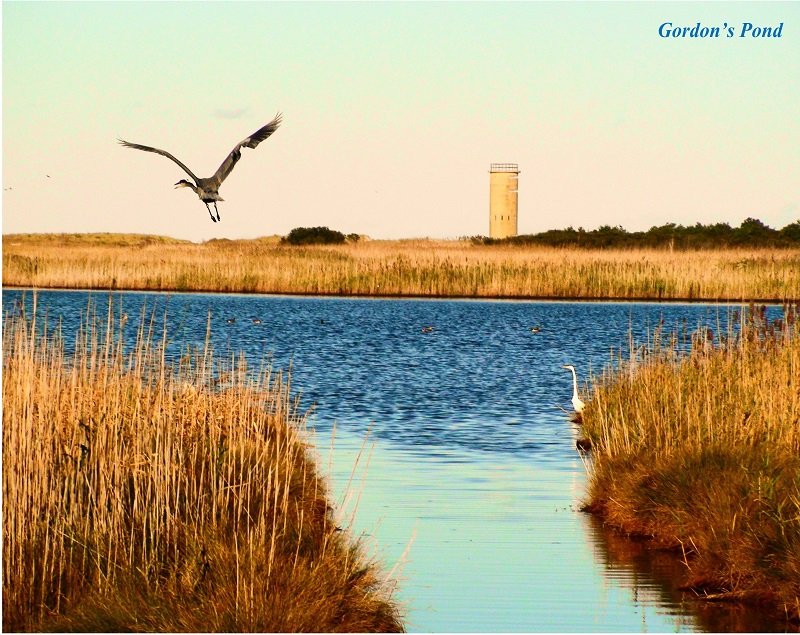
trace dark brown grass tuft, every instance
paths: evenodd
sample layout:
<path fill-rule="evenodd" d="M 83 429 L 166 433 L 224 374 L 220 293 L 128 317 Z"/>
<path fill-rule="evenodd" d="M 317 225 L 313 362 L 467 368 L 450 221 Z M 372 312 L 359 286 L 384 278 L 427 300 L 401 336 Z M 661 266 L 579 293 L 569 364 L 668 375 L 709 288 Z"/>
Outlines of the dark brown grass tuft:
<path fill-rule="evenodd" d="M 712 340 L 706 335 L 696 338 L 691 354 L 680 359 L 670 347 L 655 347 L 647 361 L 636 365 L 620 360 L 620 371 L 605 376 L 594 389 L 592 400 L 584 412 L 584 428 L 594 444 L 588 509 L 600 513 L 608 523 L 630 533 L 652 537 L 659 546 L 677 549 L 687 563 L 686 587 L 709 599 L 754 602 L 774 609 L 797 621 L 800 604 L 800 323 L 795 306 L 786 306 L 784 321 L 768 323 L 762 310 L 754 307 L 741 319 L 740 330 Z"/>

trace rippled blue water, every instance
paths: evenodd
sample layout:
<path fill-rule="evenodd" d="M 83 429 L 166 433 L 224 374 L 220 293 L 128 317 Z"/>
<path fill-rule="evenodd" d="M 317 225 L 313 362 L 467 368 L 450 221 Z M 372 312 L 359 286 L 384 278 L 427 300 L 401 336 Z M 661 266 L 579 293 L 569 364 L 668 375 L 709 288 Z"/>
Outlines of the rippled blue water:
<path fill-rule="evenodd" d="M 133 338 L 142 311 L 161 324 L 166 310 L 171 355 L 176 357 L 189 345 L 202 345 L 210 313 L 212 342 L 217 354 L 244 352 L 256 367 L 267 357 L 275 369 L 292 369 L 292 383 L 304 408 L 315 406 L 310 420 L 323 453 L 335 423 L 337 439 L 331 474 L 338 495 L 344 500 L 352 467 L 367 429 L 376 441 L 367 477 L 361 485 L 354 530 L 373 535 L 390 568 L 414 541 L 403 560 L 399 597 L 407 604 L 410 629 L 428 631 L 589 631 L 690 630 L 707 628 L 659 577 L 659 567 L 644 572 L 608 547 L 608 538 L 578 509 L 586 476 L 574 446 L 576 430 L 559 406 L 569 410 L 573 379 L 561 364 L 574 364 L 582 381 L 590 370 L 597 372 L 609 362 L 611 349 L 626 349 L 629 331 L 640 341 L 662 320 L 665 332 L 675 331 L 681 340 L 700 324 L 724 330 L 731 307 L 693 304 L 540 302 L 316 298 L 242 295 L 122 293 L 41 291 L 38 296 L 39 312 L 47 311 L 51 323 L 60 319 L 63 334 L 75 333 L 90 296 L 103 323 L 109 296 L 116 304 L 115 313 L 129 315 L 125 336 Z M 3 290 L 3 308 L 5 313 L 24 297 L 20 290 Z"/>
<path fill-rule="evenodd" d="M 311 298 L 236 295 L 115 293 L 118 309 L 131 317 L 125 332 L 130 339 L 136 336 L 135 325 L 143 308 L 161 319 L 166 309 L 174 355 L 188 344 L 202 345 L 210 311 L 213 346 L 218 353 L 243 352 L 256 363 L 271 357 L 275 368 L 293 367 L 292 378 L 305 406 L 316 404 L 316 425 L 324 427 L 336 421 L 340 427 L 362 432 L 372 425 L 376 436 L 409 446 L 432 445 L 525 454 L 558 459 L 573 450 L 552 432 L 563 427 L 563 415 L 557 405 L 570 409 L 571 375 L 560 366 L 574 363 L 582 381 L 590 368 L 597 372 L 610 360 L 610 349 L 626 348 L 629 329 L 640 339 L 663 318 L 666 328 L 678 331 L 727 317 L 726 307 L 650 304 Z M 74 333 L 87 306 L 89 292 L 56 292 L 39 292 L 40 313 L 45 306 L 52 323 L 58 315 L 65 333 Z M 100 322 L 104 322 L 108 293 L 91 293 Z M 5 290 L 3 294 L 5 310 L 21 292 Z M 535 325 L 542 329 L 536 335 L 529 330 Z M 423 333 L 425 326 L 433 326 L 433 332 Z"/>

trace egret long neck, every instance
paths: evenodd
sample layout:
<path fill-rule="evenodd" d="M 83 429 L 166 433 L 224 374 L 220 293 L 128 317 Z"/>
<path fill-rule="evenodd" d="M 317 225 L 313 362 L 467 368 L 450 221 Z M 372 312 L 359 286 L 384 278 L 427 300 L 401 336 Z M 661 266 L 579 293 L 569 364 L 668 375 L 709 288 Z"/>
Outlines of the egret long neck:
<path fill-rule="evenodd" d="M 574 368 L 570 368 L 571 371 L 573 376 L 573 397 L 578 397 L 577 377 L 576 372 Z"/>

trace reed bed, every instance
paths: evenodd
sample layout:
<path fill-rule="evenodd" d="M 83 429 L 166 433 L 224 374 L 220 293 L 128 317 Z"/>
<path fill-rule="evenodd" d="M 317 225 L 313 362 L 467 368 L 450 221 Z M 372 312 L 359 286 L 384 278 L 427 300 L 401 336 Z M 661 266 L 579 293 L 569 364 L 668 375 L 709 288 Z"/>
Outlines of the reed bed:
<path fill-rule="evenodd" d="M 87 235 L 84 240 L 74 236 L 60 241 L 58 236 L 8 235 L 3 238 L 3 285 L 31 287 L 356 295 L 416 296 L 425 297 L 636 299 L 673 300 L 783 300 L 800 297 L 800 251 L 789 249 L 741 249 L 678 251 L 652 249 L 594 250 L 532 246 L 474 245 L 467 241 L 420 240 L 392 241 L 364 240 L 339 246 L 296 247 L 278 244 L 277 239 L 214 240 L 199 245 L 156 238 Z"/>
<path fill-rule="evenodd" d="M 111 308 L 105 318 L 88 311 L 72 354 L 67 354 L 63 338 L 49 330 L 34 308 L 33 314 L 6 316 L 3 343 L 3 629 L 21 631 L 165 631 L 169 632 L 248 631 L 400 631 L 403 627 L 392 595 L 394 584 L 348 530 L 340 528 L 303 434 L 305 416 L 298 412 L 288 381 L 266 368 L 250 370 L 243 358 L 216 360 L 209 345 L 171 360 L 166 353 L 166 329 L 159 335 L 153 318 L 142 317 L 134 346 L 124 347 L 120 321 Z"/>
<path fill-rule="evenodd" d="M 593 443 L 588 509 L 600 513 L 605 521 L 629 533 L 651 537 L 658 546 L 679 550 L 688 567 L 687 589 L 708 600 L 752 601 L 782 613 L 796 624 L 800 617 L 800 306 L 785 305 L 785 318 L 769 323 L 762 308 L 750 307 L 727 332 L 704 331 L 696 333 L 689 354 L 678 353 L 678 334 L 666 334 L 659 325 L 649 342 L 619 360 L 598 379 L 583 415 L 584 430 Z"/>

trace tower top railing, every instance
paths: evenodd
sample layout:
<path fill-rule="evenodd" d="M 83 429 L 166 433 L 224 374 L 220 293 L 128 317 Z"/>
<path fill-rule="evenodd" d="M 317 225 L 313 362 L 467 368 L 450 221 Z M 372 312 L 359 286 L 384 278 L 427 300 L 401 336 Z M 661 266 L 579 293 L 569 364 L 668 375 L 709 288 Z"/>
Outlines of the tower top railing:
<path fill-rule="evenodd" d="M 519 173 L 518 164 L 514 163 L 490 163 L 490 172 L 506 172 Z"/>

